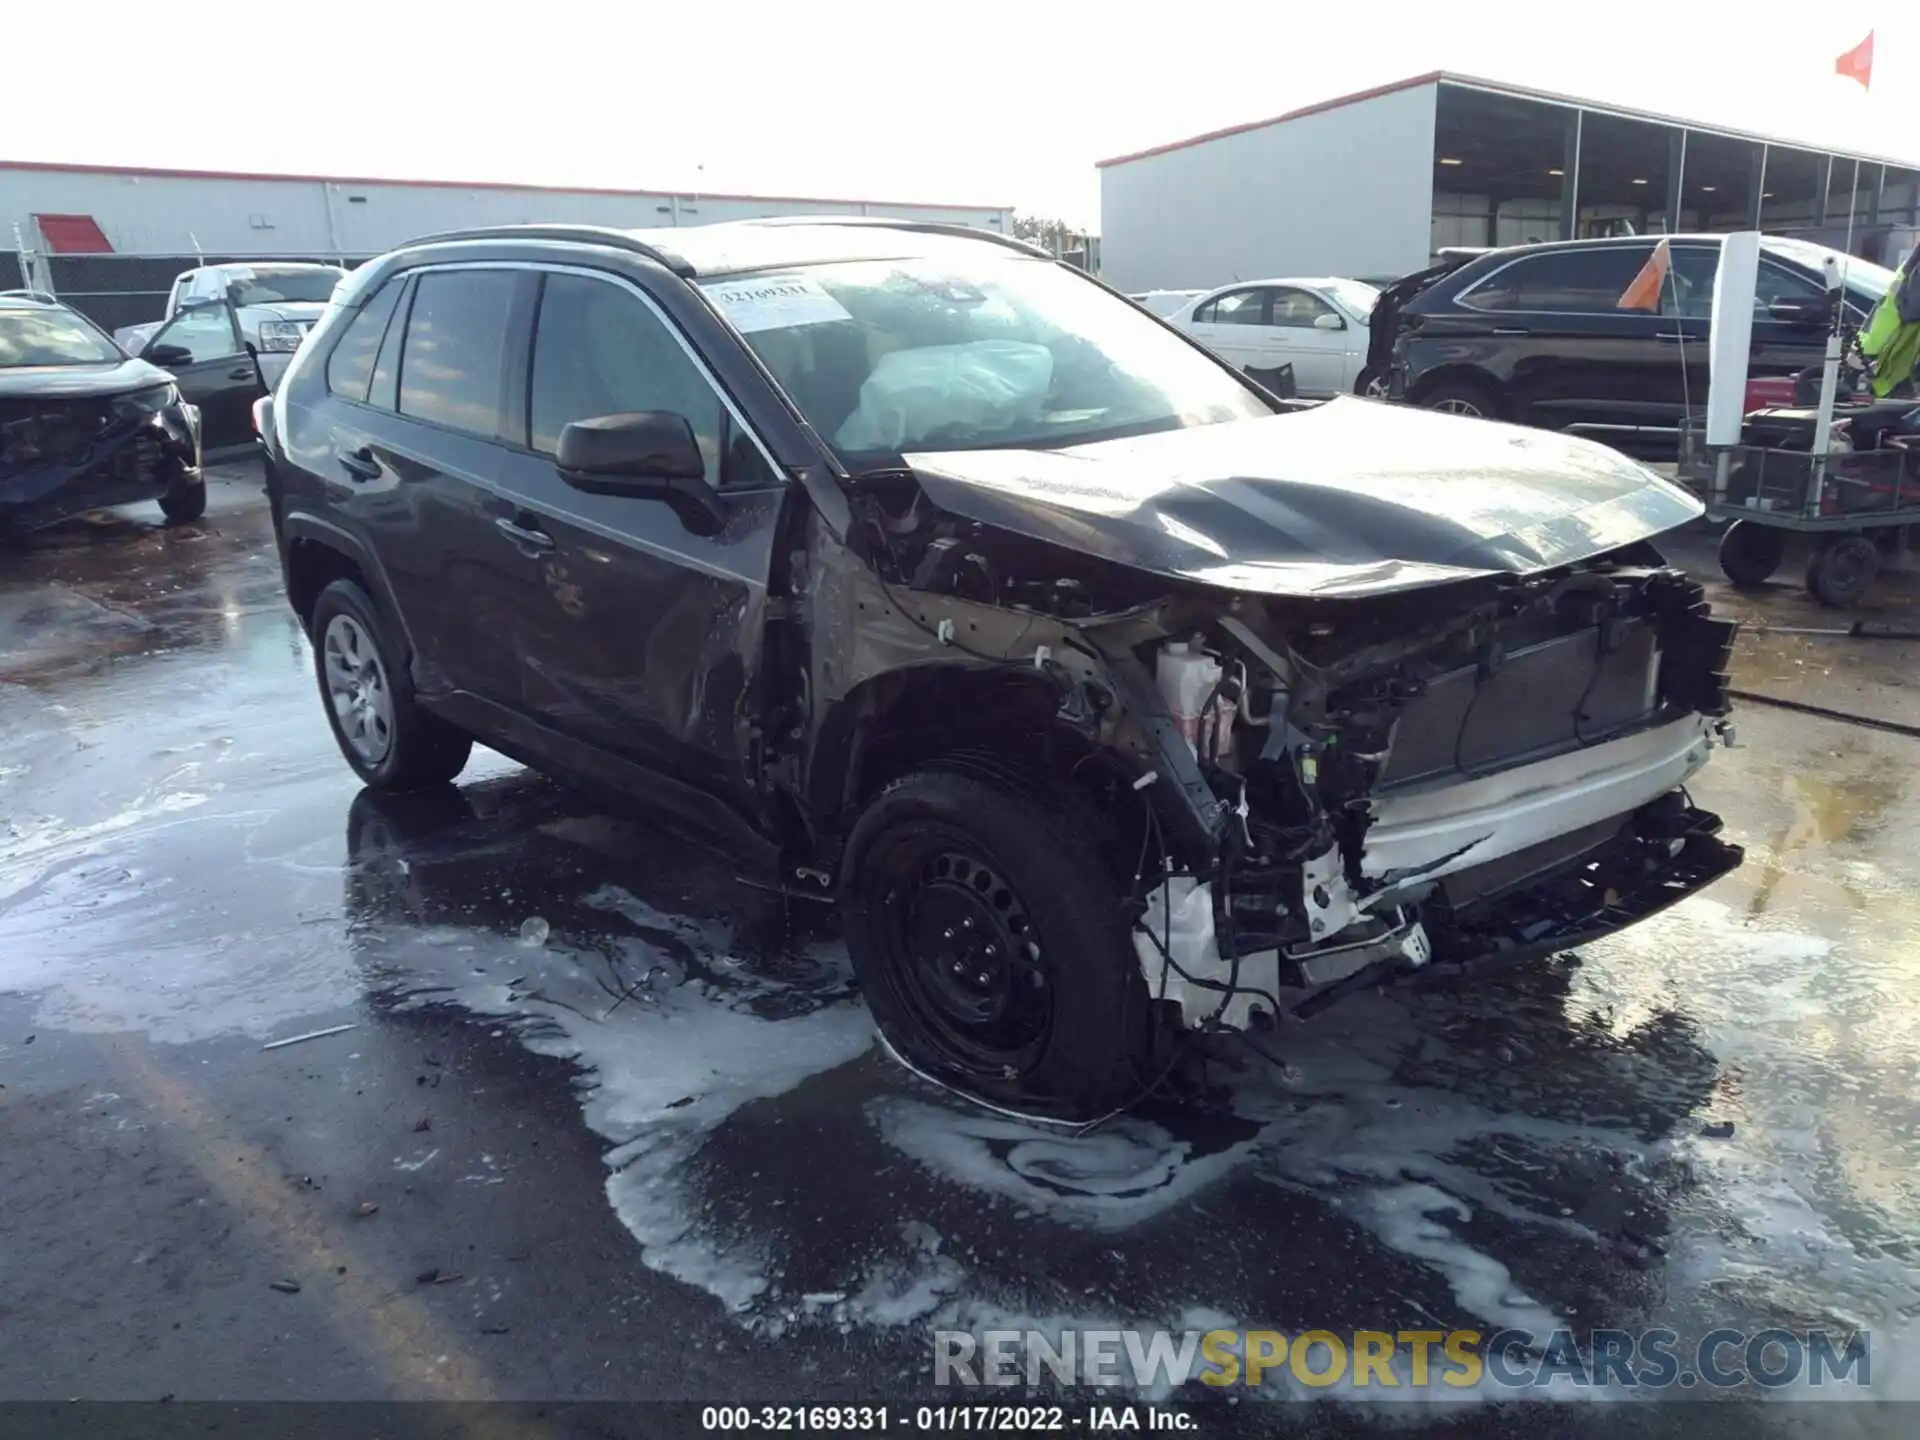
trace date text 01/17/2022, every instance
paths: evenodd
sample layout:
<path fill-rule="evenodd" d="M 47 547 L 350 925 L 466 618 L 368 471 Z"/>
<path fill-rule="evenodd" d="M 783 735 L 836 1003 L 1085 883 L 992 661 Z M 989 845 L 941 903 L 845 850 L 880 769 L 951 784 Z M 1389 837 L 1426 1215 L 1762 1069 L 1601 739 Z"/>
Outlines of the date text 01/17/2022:
<path fill-rule="evenodd" d="M 884 1433 L 890 1431 L 1000 1435 L 1014 1433 L 1102 1433 L 1140 1432 L 1185 1433 L 1197 1427 L 1194 1415 L 1178 1409 L 1132 1404 L 1102 1404 L 1074 1410 L 1060 1405 L 951 1404 L 904 1407 L 844 1405 L 705 1406 L 701 1412 L 701 1429 L 708 1432 Z"/>

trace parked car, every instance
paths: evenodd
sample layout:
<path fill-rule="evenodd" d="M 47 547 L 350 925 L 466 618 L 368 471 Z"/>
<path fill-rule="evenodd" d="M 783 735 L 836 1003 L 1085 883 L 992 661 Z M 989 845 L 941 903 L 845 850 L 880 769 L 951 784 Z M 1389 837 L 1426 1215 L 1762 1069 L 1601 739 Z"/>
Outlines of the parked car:
<path fill-rule="evenodd" d="M 1164 318 L 1175 313 L 1206 292 L 1198 289 L 1165 289 L 1133 293 L 1128 297 L 1151 313 Z"/>
<path fill-rule="evenodd" d="M 0 297 L 0 537 L 36 529 L 91 510 L 140 500 L 155 499 L 169 520 L 196 519 L 206 507 L 200 450 L 200 416 L 167 372 L 129 356 L 85 317 L 48 297 L 19 293 Z"/>
<path fill-rule="evenodd" d="M 1102 285 L 1021 242 L 954 226 L 840 220 L 738 222 L 655 232 L 513 226 L 421 240 L 355 271 L 260 411 L 285 589 L 312 642 L 322 706 L 348 765 L 377 791 L 444 785 L 478 741 L 607 796 L 660 806 L 779 863 L 786 885 L 841 905 L 851 957 L 883 1036 L 915 1069 L 994 1103 L 1059 1115 L 1100 1115 L 1153 1089 L 1187 1031 L 1314 1007 L 1428 964 L 1551 952 L 1609 932 L 1699 889 L 1740 860 L 1681 788 L 1715 743 L 1733 627 L 1708 615 L 1699 586 L 1660 562 L 1652 538 L 1700 514 L 1698 502 L 1620 454 L 1590 442 L 1347 399 L 1286 404 Z"/>
<path fill-rule="evenodd" d="M 253 427 L 252 407 L 272 386 L 270 372 L 263 369 L 260 355 L 248 352 L 235 306 L 221 299 L 193 303 L 164 325 L 142 346 L 138 357 L 171 372 L 182 394 L 197 407 L 201 418 L 201 437 L 204 454 L 212 461 L 256 450 L 259 438 Z"/>
<path fill-rule="evenodd" d="M 1709 380 L 1708 320 L 1721 237 L 1689 234 L 1670 238 L 1671 269 L 1657 311 L 1620 309 L 1620 297 L 1652 255 L 1657 237 L 1629 236 L 1507 248 L 1422 271 L 1384 290 L 1373 320 L 1368 379 L 1384 376 L 1388 395 L 1434 409 L 1620 439 L 1635 431 L 1664 439 L 1675 436 L 1686 406 L 1703 407 Z M 1785 377 L 1821 362 L 1831 315 L 1822 263 L 1838 253 L 1803 241 L 1768 236 L 1763 241 L 1753 328 L 1752 374 Z M 1884 294 L 1893 274 L 1857 257 L 1848 263 L 1846 305 L 1858 322 Z"/>
<path fill-rule="evenodd" d="M 1169 316 L 1169 323 L 1187 332 L 1216 354 L 1241 369 L 1264 370 L 1291 364 L 1298 395 L 1311 398 L 1353 393 L 1368 353 L 1369 317 L 1379 292 L 1360 281 L 1336 278 L 1276 279 L 1236 283 L 1203 294 Z"/>
<path fill-rule="evenodd" d="M 339 266 L 304 262 L 253 262 L 205 266 L 184 272 L 173 281 L 161 319 L 115 331 L 115 338 L 132 353 L 138 353 L 167 322 L 187 310 L 222 302 L 232 306 L 243 342 L 254 346 L 264 359 L 268 381 L 277 381 L 284 355 L 292 353 L 320 315 L 333 288 L 347 272 Z"/>

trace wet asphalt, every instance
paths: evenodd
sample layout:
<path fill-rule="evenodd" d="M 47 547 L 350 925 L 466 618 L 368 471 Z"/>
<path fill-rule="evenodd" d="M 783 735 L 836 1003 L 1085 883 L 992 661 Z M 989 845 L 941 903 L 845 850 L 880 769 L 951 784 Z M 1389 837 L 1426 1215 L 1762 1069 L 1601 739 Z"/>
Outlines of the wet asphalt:
<path fill-rule="evenodd" d="M 284 602 L 256 470 L 222 471 L 205 521 L 171 528 L 139 506 L 68 525 L 0 558 L 0 1334 L 0 1399 L 666 1399 L 851 1402 L 931 1397 L 931 1330 L 1092 1326 L 1384 1329 L 1826 1327 L 1873 1332 L 1873 1398 L 1919 1399 L 1920 1100 L 1920 740 L 1756 705 L 1739 711 L 1739 748 L 1719 755 L 1695 791 L 1749 850 L 1748 865 L 1705 895 L 1582 955 L 1443 989 L 1363 995 L 1269 1041 L 1288 1070 L 1226 1046 L 1209 1068 L 1216 1092 L 1073 1138 L 974 1111 L 901 1072 L 875 1047 L 827 916 L 742 882 L 740 862 L 478 751 L 456 797 L 396 805 L 360 795 L 323 722 L 305 641 Z M 1195 1396 L 1208 1433 L 1912 1433 L 1915 1410 L 1774 1396 L 1758 1406 L 1513 1401 L 1476 1393 L 1415 1411 L 1365 1393 L 1278 1387 L 1260 1400 Z M 1919 644 L 1764 634 L 1741 640 L 1742 687 L 1920 725 Z M 1834 623 L 1793 587 L 1791 568 L 1761 597 L 1713 593 L 1731 612 L 1778 626 Z M 1920 617 L 1920 585 L 1894 575 L 1872 597 L 1883 618 Z M 1709 542 L 1690 538 L 1676 556 L 1716 582 Z"/>

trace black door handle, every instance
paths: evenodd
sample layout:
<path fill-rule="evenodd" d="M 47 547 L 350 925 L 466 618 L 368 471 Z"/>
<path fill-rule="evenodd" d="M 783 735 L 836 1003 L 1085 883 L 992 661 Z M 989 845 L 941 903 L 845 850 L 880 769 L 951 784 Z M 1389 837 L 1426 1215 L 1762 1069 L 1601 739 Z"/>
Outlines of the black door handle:
<path fill-rule="evenodd" d="M 227 378 L 234 380 L 245 380 L 257 378 L 255 372 L 250 366 L 234 368 L 228 372 Z"/>
<path fill-rule="evenodd" d="M 496 528 L 521 550 L 523 554 L 533 555 L 548 552 L 555 548 L 555 540 L 535 525 L 518 523 L 521 517 L 510 519 L 503 517 L 495 520 Z M 523 517 L 531 522 L 532 516 Z"/>
<path fill-rule="evenodd" d="M 337 452 L 336 459 L 352 478 L 361 481 L 372 481 L 381 475 L 381 467 L 368 447 L 362 447 L 356 450 Z"/>

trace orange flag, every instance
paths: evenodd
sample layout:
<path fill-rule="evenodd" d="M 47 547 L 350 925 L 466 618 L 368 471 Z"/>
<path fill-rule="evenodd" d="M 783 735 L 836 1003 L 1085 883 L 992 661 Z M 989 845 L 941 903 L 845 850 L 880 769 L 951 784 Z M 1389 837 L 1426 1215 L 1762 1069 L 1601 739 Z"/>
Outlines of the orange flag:
<path fill-rule="evenodd" d="M 1834 71 L 1840 75 L 1857 81 L 1865 89 L 1870 89 L 1874 42 L 1874 34 L 1871 30 L 1867 37 L 1855 47 L 1837 58 Z"/>
<path fill-rule="evenodd" d="M 1646 262 L 1616 302 L 1616 309 L 1658 311 L 1660 302 L 1660 293 L 1669 269 L 1670 255 L 1668 239 L 1662 238 Z"/>

